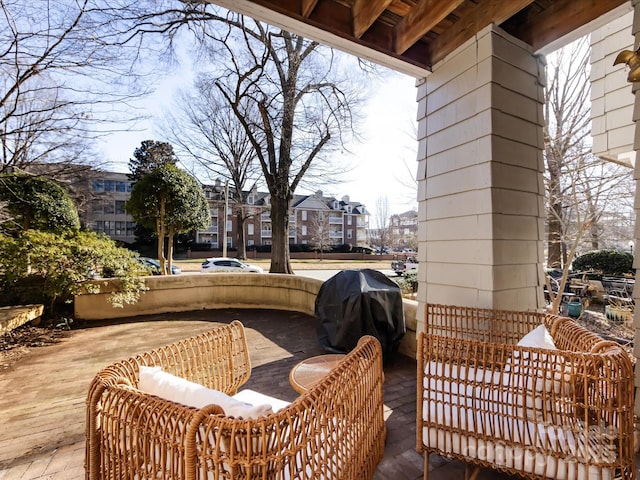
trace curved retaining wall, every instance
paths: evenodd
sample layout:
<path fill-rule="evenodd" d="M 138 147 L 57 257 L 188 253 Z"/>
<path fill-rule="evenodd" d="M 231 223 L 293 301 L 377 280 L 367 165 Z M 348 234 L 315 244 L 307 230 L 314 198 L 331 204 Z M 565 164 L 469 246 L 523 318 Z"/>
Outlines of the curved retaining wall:
<path fill-rule="evenodd" d="M 91 282 L 100 286 L 101 293 L 76 295 L 74 301 L 75 318 L 87 320 L 101 320 L 171 312 L 177 312 L 207 309 L 238 308 L 258 308 L 295 311 L 314 316 L 315 300 L 323 281 L 298 275 L 270 274 L 202 274 L 198 273 L 173 276 L 160 276 L 146 277 L 145 282 L 148 290 L 142 294 L 137 303 L 119 308 L 113 307 L 108 301 L 109 294 L 113 291 L 116 280 L 98 280 Z M 415 359 L 415 339 L 417 302 L 404 299 L 403 304 L 407 332 L 400 346 L 400 352 Z"/>

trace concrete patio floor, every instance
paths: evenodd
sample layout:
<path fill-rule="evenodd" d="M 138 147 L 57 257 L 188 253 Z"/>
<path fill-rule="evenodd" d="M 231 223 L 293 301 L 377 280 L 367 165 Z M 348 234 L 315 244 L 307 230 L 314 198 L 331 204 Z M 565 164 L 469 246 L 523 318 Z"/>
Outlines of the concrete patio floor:
<path fill-rule="evenodd" d="M 297 395 L 289 384 L 288 375 L 291 368 L 302 359 L 323 353 L 316 340 L 315 322 L 312 317 L 292 312 L 256 310 L 215 310 L 157 315 L 92 324 L 74 331 L 59 343 L 34 349 L 0 375 L 0 480 L 74 480 L 84 478 L 84 457 L 85 397 L 90 380 L 96 372 L 109 363 L 210 329 L 213 322 L 228 323 L 234 319 L 240 320 L 246 326 L 253 371 L 247 387 L 291 402 Z M 384 391 L 388 433 L 384 457 L 373 479 L 414 480 L 422 478 L 423 460 L 415 450 L 415 361 L 399 355 L 392 364 L 386 367 Z M 464 477 L 464 464 L 434 456 L 430 457 L 431 480 L 459 479 Z M 512 478 L 488 470 L 479 475 L 481 479 Z"/>

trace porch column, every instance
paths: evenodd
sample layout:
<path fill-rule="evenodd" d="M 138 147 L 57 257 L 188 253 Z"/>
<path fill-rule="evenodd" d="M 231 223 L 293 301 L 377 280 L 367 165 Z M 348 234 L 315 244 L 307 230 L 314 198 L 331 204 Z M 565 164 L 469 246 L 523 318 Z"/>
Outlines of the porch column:
<path fill-rule="evenodd" d="M 433 73 L 418 86 L 418 136 L 420 144 L 418 155 L 419 245 L 419 324 L 423 319 L 424 302 L 520 310 L 542 308 L 544 213 L 543 155 L 543 103 L 544 63 L 532 54 L 530 47 L 496 27 L 490 26 L 434 67 Z"/>
<path fill-rule="evenodd" d="M 634 203 L 635 217 L 634 240 L 634 255 L 633 266 L 636 270 L 636 282 L 639 276 L 637 272 L 639 265 L 638 258 L 640 254 L 638 250 L 640 247 L 640 194 L 638 181 L 640 180 L 640 90 L 638 82 L 632 85 L 632 90 L 634 94 L 634 101 L 633 120 L 635 124 L 635 128 L 633 149 L 635 153 L 634 175 L 635 185 L 635 199 Z M 635 387 L 636 389 L 634 411 L 635 415 L 640 415 L 640 321 L 640 287 L 634 287 L 633 292 L 633 297 L 635 301 L 634 318 L 635 333 L 634 342 L 634 351 L 633 353 L 636 358 L 635 375 Z M 633 15 L 632 32 L 635 39 L 633 49 L 637 49 L 640 44 L 640 0 L 634 0 L 632 3 L 634 11 Z M 627 69 L 623 74 L 627 75 Z"/>

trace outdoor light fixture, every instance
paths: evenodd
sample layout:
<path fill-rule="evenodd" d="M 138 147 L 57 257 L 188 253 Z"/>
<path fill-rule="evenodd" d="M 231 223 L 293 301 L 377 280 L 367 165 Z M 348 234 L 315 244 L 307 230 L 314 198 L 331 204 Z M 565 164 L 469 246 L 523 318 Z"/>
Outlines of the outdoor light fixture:
<path fill-rule="evenodd" d="M 619 53 L 616 58 L 613 65 L 624 63 L 628 65 L 630 69 L 627 79 L 628 82 L 640 82 L 640 47 L 635 52 L 628 50 L 624 50 Z"/>

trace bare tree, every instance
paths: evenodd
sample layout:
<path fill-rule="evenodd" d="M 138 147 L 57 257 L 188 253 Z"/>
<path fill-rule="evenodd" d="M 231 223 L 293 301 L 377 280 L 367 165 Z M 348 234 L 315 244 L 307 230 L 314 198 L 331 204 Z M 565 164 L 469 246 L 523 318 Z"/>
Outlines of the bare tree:
<path fill-rule="evenodd" d="M 0 172 L 16 168 L 23 169 L 34 163 L 56 162 L 60 164 L 80 163 L 84 157 L 96 164 L 96 156 L 90 156 L 91 140 L 104 133 L 105 124 L 115 119 L 126 120 L 135 119 L 125 102 L 135 98 L 134 90 L 114 88 L 114 83 L 126 84 L 126 67 L 122 65 L 131 47 L 116 46 L 118 36 L 110 17 L 112 6 L 99 0 L 61 0 L 54 2 L 27 2 L 20 0 L 1 0 L 0 5 L 0 113 Z"/>
<path fill-rule="evenodd" d="M 589 52 L 587 40 L 583 39 L 562 50 L 552 58 L 547 67 L 547 88 L 546 93 L 544 138 L 546 169 L 547 209 L 547 266 L 551 268 L 560 268 L 566 261 L 566 251 L 563 256 L 563 242 L 566 213 L 566 183 L 562 186 L 571 159 L 580 158 L 588 153 L 586 142 L 589 132 Z"/>
<path fill-rule="evenodd" d="M 270 196 L 272 232 L 272 247 L 271 272 L 292 273 L 288 248 L 289 210 L 294 193 L 304 177 L 313 174 L 312 165 L 323 161 L 323 154 L 328 153 L 332 145 L 342 145 L 342 135 L 351 131 L 351 109 L 357 100 L 344 88 L 351 88 L 348 83 L 337 78 L 332 71 L 333 55 L 331 50 L 289 32 L 274 30 L 259 22 L 248 22 L 242 17 L 230 13 L 226 25 L 230 26 L 227 36 L 240 33 L 236 41 L 224 41 L 230 61 L 227 71 L 216 85 L 243 126 L 255 150 Z M 241 47 L 238 53 L 232 47 Z"/>
<path fill-rule="evenodd" d="M 388 196 L 379 196 L 376 200 L 376 210 L 372 217 L 374 225 L 369 231 L 369 241 L 370 245 L 379 248 L 380 253 L 383 253 L 386 247 L 390 247 L 393 242 L 393 233 L 390 221 L 391 214 L 390 213 Z"/>
<path fill-rule="evenodd" d="M 547 168 L 545 174 L 547 194 L 547 266 L 551 268 L 569 267 L 574 253 L 582 245 L 592 249 L 599 249 L 604 232 L 603 220 L 626 204 L 630 207 L 634 190 L 629 184 L 632 180 L 630 168 L 606 162 L 594 156 L 591 152 L 589 124 L 590 120 L 589 103 L 589 50 L 587 40 L 583 39 L 561 50 L 550 58 L 548 66 L 548 84 L 545 108 L 545 158 Z M 580 238 L 579 242 L 573 247 L 576 238 Z"/>
<path fill-rule="evenodd" d="M 249 194 L 256 186 L 261 174 L 261 168 L 257 161 L 257 154 L 244 128 L 235 115 L 231 107 L 223 97 L 213 81 L 206 76 L 200 76 L 195 82 L 193 91 L 183 92 L 173 112 L 169 114 L 165 129 L 178 149 L 192 158 L 209 173 L 210 178 L 224 178 L 230 182 L 230 202 L 236 217 L 237 233 L 237 258 L 246 259 L 245 222 L 256 214 L 256 209 L 247 203 Z"/>
<path fill-rule="evenodd" d="M 206 4 L 183 2 L 180 9 L 170 8 L 162 10 L 162 1 L 153 12 L 139 12 L 136 29 L 141 33 L 162 32 L 170 39 L 185 25 L 201 39 L 201 50 L 209 52 L 212 60 L 210 76 L 218 80 L 214 83 L 243 127 L 256 153 L 269 194 L 272 230 L 272 245 L 271 272 L 292 273 L 288 246 L 289 211 L 295 190 L 305 181 L 311 183 L 333 179 L 336 173 L 344 171 L 343 165 L 327 172 L 329 154 L 345 148 L 346 138 L 353 134 L 353 114 L 363 90 L 358 88 L 350 72 L 358 66 L 357 60 L 343 55 L 336 55 L 333 50 L 299 36 Z"/>
<path fill-rule="evenodd" d="M 311 243 L 319 252 L 320 256 L 320 260 L 323 260 L 323 253 L 331 244 L 331 236 L 330 215 L 329 210 L 325 211 L 319 210 L 317 211 L 311 211 L 309 220 L 307 226 L 308 230 L 307 234 Z"/>

